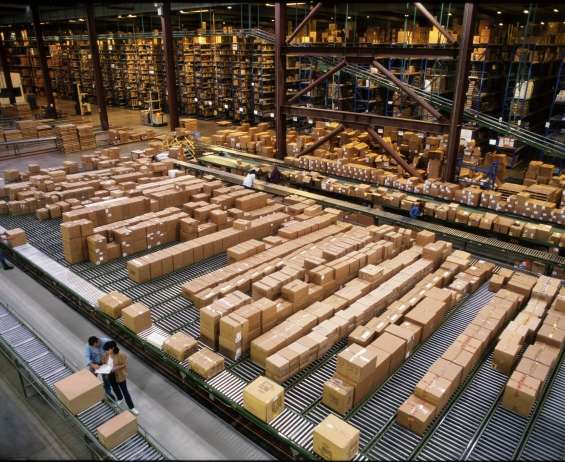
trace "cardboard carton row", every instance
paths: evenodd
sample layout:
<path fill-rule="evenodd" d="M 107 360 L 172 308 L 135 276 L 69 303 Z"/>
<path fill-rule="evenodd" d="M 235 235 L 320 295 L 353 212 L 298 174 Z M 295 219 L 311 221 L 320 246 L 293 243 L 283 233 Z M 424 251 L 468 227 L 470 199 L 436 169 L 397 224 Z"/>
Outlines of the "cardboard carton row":
<path fill-rule="evenodd" d="M 502 406 L 520 415 L 527 417 L 538 399 L 554 368 L 565 343 L 565 304 L 563 303 L 565 291 L 560 285 L 560 280 L 543 276 L 538 279 L 529 302 L 516 319 L 523 315 L 533 301 L 541 307 L 539 311 L 540 318 L 528 311 L 527 316 L 534 318 L 536 322 L 526 326 L 529 330 L 524 332 L 506 334 L 514 339 L 515 344 L 525 337 L 517 351 L 513 351 L 509 348 L 506 352 L 508 363 L 505 371 L 510 377 L 506 385 L 502 399 Z M 519 352 L 529 343 L 522 357 L 518 360 Z M 497 348 L 499 357 L 505 348 L 499 344 Z M 513 364 L 517 364 L 515 368 L 512 372 Z M 546 308 L 551 304 L 549 310 Z"/>
<path fill-rule="evenodd" d="M 350 334 L 350 347 L 343 352 L 347 355 L 339 362 L 339 355 L 335 376 L 325 384 L 323 402 L 334 410 L 343 414 L 362 401 L 391 374 L 396 370 L 415 348 L 438 328 L 446 312 L 451 309 L 456 300 L 456 290 L 433 286 L 429 288 L 428 277 L 419 281 L 412 290 L 404 295 L 400 300 L 392 304 L 385 312 L 362 327 L 363 332 L 355 331 Z M 490 265 L 482 264 L 480 271 L 487 275 L 492 269 Z M 362 353 L 372 360 L 358 363 L 356 357 Z M 420 291 L 420 298 L 413 297 L 415 291 Z M 443 285 L 443 277 L 437 280 L 436 284 Z M 354 355 L 349 362 L 348 354 Z M 473 271 L 473 266 L 466 270 Z M 361 366 L 365 369 L 356 369 Z"/>
<path fill-rule="evenodd" d="M 145 256 L 128 261 L 127 267 L 129 276 L 132 280 L 142 283 L 172 272 L 227 250 L 231 246 L 251 238 L 261 238 L 271 234 L 278 229 L 287 217 L 287 214 L 279 213 L 251 221 L 243 220 L 236 220 L 233 227 L 212 233 L 153 253 Z"/>
<path fill-rule="evenodd" d="M 380 264 L 380 270 L 366 272 L 371 275 L 372 283 L 365 279 L 354 279 L 343 288 L 352 287 L 352 283 L 363 281 L 364 290 L 349 291 L 341 289 L 320 303 L 312 305 L 304 310 L 305 314 L 321 313 L 322 317 L 312 317 L 312 334 L 318 335 L 322 343 L 316 341 L 307 335 L 294 342 L 284 342 L 280 344 L 284 349 L 275 348 L 265 361 L 265 368 L 268 374 L 278 381 L 283 381 L 300 370 L 308 366 L 310 362 L 324 355 L 329 348 L 341 338 L 349 334 L 373 314 L 382 311 L 382 306 L 397 293 L 409 285 L 412 279 L 424 276 L 432 267 L 434 263 L 417 260 L 418 252 L 411 249 L 402 252 L 392 259 Z M 252 342 L 251 358 L 256 361 L 261 361 L 261 351 L 265 349 L 261 344 L 255 345 L 255 355 Z M 310 340 L 314 340 L 310 349 L 314 348 L 313 354 L 299 354 L 305 345 L 310 344 Z M 395 273 L 385 284 L 379 284 Z M 293 354 L 299 360 L 293 365 Z M 379 269 L 379 265 L 368 265 Z M 286 348 L 284 343 L 290 343 Z M 372 277 L 376 273 L 379 277 Z M 267 338 L 262 340 L 267 343 Z M 360 274 L 365 277 L 364 273 Z"/>
<path fill-rule="evenodd" d="M 249 342 L 310 304 L 314 303 L 322 298 L 324 293 L 324 286 L 302 280 L 305 275 L 305 255 L 311 255 L 317 248 L 322 249 L 335 239 L 354 235 L 356 230 L 351 230 L 337 235 L 330 227 L 307 235 L 325 235 L 326 239 L 313 245 L 308 245 L 295 248 L 304 240 L 299 238 L 293 242 L 295 250 L 279 263 L 273 265 L 273 261 L 269 261 L 258 267 L 254 266 L 250 271 L 253 279 L 264 276 L 253 283 L 249 278 L 246 287 L 241 287 L 242 290 L 248 290 L 260 306 L 272 313 L 266 321 L 266 311 L 261 316 L 261 324 L 250 319 L 254 310 L 250 298 L 237 297 L 241 303 L 237 304 L 232 300 L 228 301 L 230 295 L 242 294 L 237 291 L 217 300 L 201 309 L 201 325 L 207 326 L 201 333 L 205 342 L 212 346 L 216 346 L 218 334 L 221 348 L 230 358 L 249 350 Z M 248 326 L 243 321 L 243 336 L 229 328 L 239 317 L 248 318 Z M 280 251 L 287 251 L 283 246 L 290 247 L 285 243 L 268 252 L 259 255 L 266 256 L 275 253 L 280 255 Z M 224 288 L 221 293 L 233 290 L 234 286 Z M 348 277 L 349 262 L 344 268 Z M 237 344 L 237 351 L 229 347 Z M 238 310 L 243 302 L 247 304 Z M 355 256 L 352 252 L 351 256 L 352 262 Z M 344 230 L 338 226 L 335 230 Z"/>

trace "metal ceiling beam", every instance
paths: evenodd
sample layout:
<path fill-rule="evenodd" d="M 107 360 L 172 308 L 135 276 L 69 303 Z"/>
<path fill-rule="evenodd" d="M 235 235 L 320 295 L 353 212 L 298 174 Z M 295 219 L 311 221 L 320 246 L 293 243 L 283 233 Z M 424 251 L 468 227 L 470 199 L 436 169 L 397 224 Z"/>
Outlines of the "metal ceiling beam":
<path fill-rule="evenodd" d="M 468 85 L 468 73 L 473 32 L 473 25 L 474 3 L 465 3 L 462 25 L 462 34 L 459 49 L 458 61 L 456 70 L 455 87 L 451 117 L 450 121 L 446 163 L 444 173 L 444 181 L 454 181 L 455 175 L 457 158 L 459 150 L 462 118 L 465 104 L 466 93 Z"/>
<path fill-rule="evenodd" d="M 97 38 L 95 20 L 94 9 L 92 3 L 87 3 L 86 7 L 87 13 L 87 23 L 89 39 L 95 86 L 96 97 L 101 127 L 104 131 L 109 129 L 109 125 L 104 88 L 101 69 L 100 66 L 100 59 Z"/>
<path fill-rule="evenodd" d="M 412 47 L 406 47 L 391 45 L 344 46 L 320 45 L 303 45 L 301 46 L 286 46 L 283 50 L 286 55 L 291 56 L 327 56 L 364 57 L 373 59 L 380 57 L 405 57 L 432 58 L 454 59 L 457 54 L 457 48 Z"/>
<path fill-rule="evenodd" d="M 167 96 L 169 119 L 169 127 L 172 132 L 179 126 L 179 117 L 177 101 L 176 73 L 175 68 L 174 44 L 172 35 L 170 1 L 166 1 L 162 3 L 162 10 L 161 23 L 164 52 L 166 74 Z"/>
<path fill-rule="evenodd" d="M 457 39 L 446 29 L 439 22 L 436 17 L 431 14 L 425 7 L 422 3 L 418 2 L 413 3 L 417 9 L 438 29 L 441 34 L 445 36 L 449 43 L 454 44 L 457 42 Z"/>
<path fill-rule="evenodd" d="M 340 125 L 329 133 L 320 138 L 311 145 L 298 154 L 297 157 L 302 157 L 300 156 L 306 155 L 323 145 L 323 144 L 336 136 L 344 130 L 345 130 L 345 125 Z"/>
<path fill-rule="evenodd" d="M 286 44 L 290 44 L 294 38 L 298 35 L 308 22 L 314 15 L 322 6 L 322 2 L 318 2 L 306 15 L 304 18 L 300 23 L 294 30 L 286 40 Z"/>
<path fill-rule="evenodd" d="M 347 61 L 345 59 L 316 79 L 307 86 L 296 93 L 288 100 L 288 103 L 291 104 L 302 96 L 310 91 L 326 79 L 334 74 L 347 65 Z"/>
<path fill-rule="evenodd" d="M 322 120 L 331 121 L 337 121 L 349 127 L 364 129 L 368 127 L 380 127 L 387 126 L 415 131 L 438 134 L 446 133 L 448 130 L 448 124 L 444 123 L 437 123 L 418 120 L 384 116 L 370 113 L 360 113 L 344 111 L 336 111 L 327 109 L 311 108 L 300 106 L 283 106 L 282 111 L 289 116 L 306 117 Z"/>
<path fill-rule="evenodd" d="M 286 117 L 283 108 L 286 98 L 286 57 L 283 51 L 283 47 L 285 43 L 286 32 L 286 5 L 282 2 L 275 2 L 275 87 L 275 119 L 276 141 L 276 157 L 279 159 L 286 157 Z"/>
<path fill-rule="evenodd" d="M 415 93 L 413 89 L 398 78 L 388 69 L 378 62 L 379 61 L 374 60 L 372 64 L 382 73 L 386 76 L 397 85 L 400 90 L 412 98 L 422 107 L 426 110 L 439 121 L 443 121 L 444 118 L 440 112 L 436 109 L 428 102 Z"/>
<path fill-rule="evenodd" d="M 390 157 L 392 157 L 401 168 L 412 176 L 421 177 L 418 171 L 413 167 L 396 151 L 394 147 L 390 144 L 373 129 L 371 128 L 367 128 L 367 131 L 373 140 L 377 142 L 385 151 Z"/>
<path fill-rule="evenodd" d="M 42 31 L 41 22 L 38 7 L 35 3 L 31 10 L 32 12 L 33 24 L 35 31 L 36 41 L 40 64 L 44 82 L 44 88 L 47 100 L 47 106 L 46 115 L 49 117 L 56 117 L 56 110 L 55 101 L 52 89 L 51 80 L 47 61 L 46 50 L 46 46 L 44 45 Z"/>
<path fill-rule="evenodd" d="M 16 99 L 13 88 L 13 85 L 10 73 L 9 65 L 7 57 L 6 49 L 1 38 L 0 39 L 0 64 L 1 64 L 5 82 L 9 97 L 10 104 L 16 104 Z"/>

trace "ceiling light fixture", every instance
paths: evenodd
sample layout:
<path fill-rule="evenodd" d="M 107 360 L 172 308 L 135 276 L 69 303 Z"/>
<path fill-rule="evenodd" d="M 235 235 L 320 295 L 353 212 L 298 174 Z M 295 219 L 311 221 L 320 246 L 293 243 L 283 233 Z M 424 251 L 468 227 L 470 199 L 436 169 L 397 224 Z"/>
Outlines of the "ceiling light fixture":
<path fill-rule="evenodd" d="M 503 26 L 503 23 L 501 22 L 500 21 L 499 26 Z"/>
<path fill-rule="evenodd" d="M 137 16 L 132 14 L 128 14 L 127 17 L 130 18 L 136 18 Z"/>
<path fill-rule="evenodd" d="M 202 13 L 206 13 L 209 11 L 206 9 L 202 9 L 204 10 L 194 10 L 188 11 L 180 10 L 180 13 L 183 14 L 193 14 Z"/>
<path fill-rule="evenodd" d="M 83 22 L 86 20 L 83 18 L 79 18 L 78 21 Z"/>
<path fill-rule="evenodd" d="M 556 7 L 555 9 L 554 7 L 553 12 L 558 13 L 559 11 Z"/>
<path fill-rule="evenodd" d="M 122 19 L 122 15 L 118 15 L 117 19 Z"/>
<path fill-rule="evenodd" d="M 226 9 L 230 9 L 231 11 L 232 7 L 231 5 L 226 7 L 228 8 Z"/>
<path fill-rule="evenodd" d="M 352 19 L 351 16 L 348 16 L 347 19 L 350 20 Z"/>
<path fill-rule="evenodd" d="M 502 11 L 498 10 L 500 11 L 497 11 L 498 16 L 499 15 L 502 14 Z"/>
<path fill-rule="evenodd" d="M 545 25 L 545 22 L 543 21 L 540 22 L 541 25 Z"/>
<path fill-rule="evenodd" d="M 523 11 L 524 14 L 529 14 L 529 10 L 526 9 L 524 10 Z"/>
<path fill-rule="evenodd" d="M 371 17 L 368 15 L 365 17 L 368 19 Z"/>

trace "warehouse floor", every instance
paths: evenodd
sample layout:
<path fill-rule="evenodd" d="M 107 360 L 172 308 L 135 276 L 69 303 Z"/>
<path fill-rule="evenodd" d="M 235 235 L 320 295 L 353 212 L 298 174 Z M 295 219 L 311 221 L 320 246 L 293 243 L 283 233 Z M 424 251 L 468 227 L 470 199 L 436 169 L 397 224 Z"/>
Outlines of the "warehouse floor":
<path fill-rule="evenodd" d="M 270 456 L 161 376 L 124 348 L 129 357 L 129 370 L 128 383 L 136 408 L 140 411 L 139 420 L 142 427 L 176 459 L 242 459 L 249 460 L 268 459 Z M 91 335 L 104 335 L 101 331 L 17 268 L 9 272 L 4 272 L 0 278 L 0 292 L 4 301 L 48 343 L 71 364 L 78 368 L 82 367 L 82 355 L 86 339 Z M 29 447 L 34 447 L 37 458 L 63 458 L 67 457 L 84 458 L 68 449 L 63 445 L 46 444 L 54 438 L 42 439 L 40 434 L 27 430 L 29 437 L 20 440 L 6 453 L 0 445 L 0 454 L 12 454 L 16 458 L 25 449 L 26 458 L 30 456 Z M 35 424 L 21 409 L 25 401 L 3 409 L 2 423 L 29 429 Z M 0 385 L 0 396 L 5 394 L 4 387 Z"/>

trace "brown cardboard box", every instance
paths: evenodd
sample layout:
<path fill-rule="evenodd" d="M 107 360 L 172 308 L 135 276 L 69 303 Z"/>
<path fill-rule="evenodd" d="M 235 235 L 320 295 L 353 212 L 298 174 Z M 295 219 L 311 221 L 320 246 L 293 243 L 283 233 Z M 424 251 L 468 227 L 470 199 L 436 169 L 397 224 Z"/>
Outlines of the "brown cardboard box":
<path fill-rule="evenodd" d="M 550 346 L 557 348 L 561 350 L 565 342 L 565 331 L 546 323 L 544 323 L 540 328 L 536 336 L 536 340 L 543 342 Z"/>
<path fill-rule="evenodd" d="M 324 383 L 322 402 L 331 409 L 343 415 L 347 413 L 353 406 L 354 391 L 354 386 L 339 378 L 334 376 Z"/>
<path fill-rule="evenodd" d="M 402 339 L 406 342 L 405 359 L 407 359 L 418 344 L 418 335 L 415 331 L 395 324 L 390 324 L 384 331 Z"/>
<path fill-rule="evenodd" d="M 397 422 L 401 425 L 422 436 L 437 413 L 437 409 L 434 405 L 427 402 L 412 394 L 398 409 L 397 418 Z"/>
<path fill-rule="evenodd" d="M 348 344 L 356 343 L 361 346 L 365 347 L 372 342 L 375 336 L 375 332 L 373 329 L 363 326 L 358 326 L 348 335 Z"/>
<path fill-rule="evenodd" d="M 393 372 L 401 365 L 405 358 L 406 350 L 406 340 L 398 337 L 388 332 L 384 332 L 373 342 L 371 343 L 369 347 L 386 352 L 390 354 L 390 360 L 389 373 Z"/>
<path fill-rule="evenodd" d="M 527 358 L 542 364 L 546 366 L 551 370 L 556 365 L 559 354 L 559 349 L 550 346 L 544 343 L 540 342 L 536 342 L 528 347 L 525 351 L 522 357 Z"/>
<path fill-rule="evenodd" d="M 275 353 L 268 357 L 265 362 L 265 375 L 278 383 L 282 383 L 287 380 L 290 376 L 289 362 L 284 356 L 279 353 Z"/>
<path fill-rule="evenodd" d="M 206 348 L 204 348 L 188 357 L 188 363 L 190 368 L 205 379 L 210 379 L 219 373 L 224 370 L 224 358 L 217 354 Z"/>
<path fill-rule="evenodd" d="M 128 306 L 122 310 L 122 316 L 125 328 L 126 327 L 135 333 L 137 333 L 147 329 L 152 326 L 151 312 L 147 306 L 141 303 L 135 303 Z"/>
<path fill-rule="evenodd" d="M 102 312 L 110 316 L 115 319 L 119 318 L 121 315 L 122 309 L 132 304 L 132 300 L 125 295 L 119 292 L 115 291 L 111 291 L 103 296 L 98 300 L 98 305 Z"/>
<path fill-rule="evenodd" d="M 339 461 L 352 460 L 358 452 L 360 435 L 359 430 L 348 423 L 340 419 L 334 415 L 332 413 L 313 429 L 313 451 L 327 461 Z"/>
<path fill-rule="evenodd" d="M 536 401 L 542 386 L 542 382 L 521 372 L 515 371 L 510 378 L 506 385 L 502 400 L 502 406 L 524 417 L 528 416 L 535 401 Z"/>
<path fill-rule="evenodd" d="M 8 242 L 9 247 L 13 248 L 27 243 L 27 239 L 26 234 L 24 230 L 20 228 L 15 228 L 6 231 L 6 238 Z"/>
<path fill-rule="evenodd" d="M 75 415 L 76 415 L 94 405 L 104 399 L 104 389 L 101 381 L 97 379 L 95 375 L 85 368 L 55 383 L 54 388 L 56 394 L 63 404 Z"/>
<path fill-rule="evenodd" d="M 279 415 L 284 410 L 284 388 L 278 384 L 266 377 L 260 376 L 243 389 L 243 403 L 245 408 L 252 414 L 265 422 L 269 422 Z"/>
<path fill-rule="evenodd" d="M 439 412 L 445 406 L 457 387 L 457 381 L 451 381 L 432 372 L 428 371 L 417 384 L 414 390 L 414 394 L 418 397 L 436 406 Z"/>
<path fill-rule="evenodd" d="M 520 337 L 513 335 L 507 336 L 497 343 L 493 353 L 493 368 L 507 375 L 510 375 L 521 349 Z"/>
<path fill-rule="evenodd" d="M 376 366 L 377 354 L 373 351 L 356 344 L 352 344 L 337 355 L 336 368 L 336 372 L 351 382 L 356 384 L 368 378 L 373 373 Z"/>
<path fill-rule="evenodd" d="M 435 361 L 429 369 L 428 372 L 432 373 L 438 376 L 446 378 L 449 381 L 455 383 L 455 388 L 457 388 L 461 382 L 462 378 L 463 368 L 460 366 L 444 359 L 440 357 L 438 360 Z"/>
<path fill-rule="evenodd" d="M 179 361 L 184 361 L 189 356 L 197 350 L 197 342 L 193 337 L 183 332 L 179 331 L 166 339 L 163 345 L 163 350 Z"/>
<path fill-rule="evenodd" d="M 111 449 L 121 444 L 137 433 L 138 428 L 137 417 L 127 410 L 122 412 L 96 428 L 98 438 L 102 445 L 108 449 Z"/>
<path fill-rule="evenodd" d="M 515 370 L 523 373 L 531 377 L 533 377 L 539 380 L 543 383 L 547 378 L 550 372 L 550 368 L 543 364 L 528 358 L 522 358 L 517 365 Z"/>

